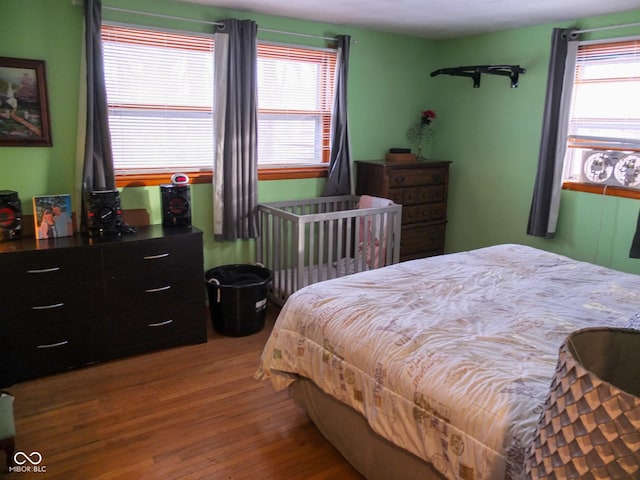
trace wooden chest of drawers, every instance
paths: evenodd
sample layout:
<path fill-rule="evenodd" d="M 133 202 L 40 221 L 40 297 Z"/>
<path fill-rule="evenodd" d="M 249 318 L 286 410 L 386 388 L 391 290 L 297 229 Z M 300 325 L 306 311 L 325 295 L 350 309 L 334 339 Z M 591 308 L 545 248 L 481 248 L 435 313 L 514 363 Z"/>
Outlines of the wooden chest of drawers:
<path fill-rule="evenodd" d="M 403 206 L 400 257 L 401 261 L 440 254 L 444 253 L 445 230 L 447 219 L 447 198 L 449 167 L 450 162 L 430 161 L 407 163 L 388 163 L 369 161 L 356 161 L 356 194 L 361 195 L 366 194 L 390 199 Z"/>
<path fill-rule="evenodd" d="M 0 387 L 33 378 L 127 355 L 173 346 L 206 341 L 206 307 L 204 295 L 202 233 L 194 228 L 178 228 L 164 229 L 159 225 L 139 227 L 136 234 L 94 242 L 80 235 L 47 240 L 23 239 L 0 243 L 0 270 L 4 278 L 0 290 Z"/>

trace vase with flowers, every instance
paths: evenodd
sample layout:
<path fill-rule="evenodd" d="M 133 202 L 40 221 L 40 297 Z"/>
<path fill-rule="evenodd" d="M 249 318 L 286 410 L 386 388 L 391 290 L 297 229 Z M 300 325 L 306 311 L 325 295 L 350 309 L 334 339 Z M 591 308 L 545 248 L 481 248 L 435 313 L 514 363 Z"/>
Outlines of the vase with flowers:
<path fill-rule="evenodd" d="M 425 159 L 422 154 L 422 149 L 425 139 L 428 143 L 432 136 L 432 124 L 437 115 L 435 111 L 431 110 L 423 110 L 421 113 L 421 117 L 419 122 L 409 128 L 407 135 L 409 141 L 417 146 L 417 160 L 423 160 Z"/>

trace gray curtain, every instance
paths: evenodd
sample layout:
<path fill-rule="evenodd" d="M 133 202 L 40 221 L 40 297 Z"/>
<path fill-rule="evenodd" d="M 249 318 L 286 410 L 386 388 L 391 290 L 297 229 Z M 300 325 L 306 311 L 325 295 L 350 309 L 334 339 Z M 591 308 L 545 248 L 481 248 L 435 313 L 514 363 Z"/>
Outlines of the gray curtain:
<path fill-rule="evenodd" d="M 349 58 L 351 39 L 350 35 L 339 35 L 337 39 L 338 43 L 338 55 L 336 69 L 333 114 L 333 121 L 331 131 L 331 153 L 328 176 L 323 192 L 323 196 L 346 195 L 352 193 L 351 182 L 351 163 L 350 138 L 348 124 L 347 97 L 347 86 Z"/>
<path fill-rule="evenodd" d="M 115 189 L 115 181 L 111 143 L 108 122 L 108 117 L 101 37 L 101 31 L 102 11 L 101 0 L 84 0 L 85 18 L 86 73 L 87 93 L 86 106 L 87 110 L 85 148 L 83 174 L 83 191 Z"/>
<path fill-rule="evenodd" d="M 222 25 L 216 27 L 214 38 L 214 166 L 213 189 L 214 235 L 221 240 L 231 240 L 257 237 L 257 51 L 257 25 L 254 21 L 229 19 L 222 21 Z"/>
<path fill-rule="evenodd" d="M 570 104 L 577 47 L 577 36 L 574 29 L 553 29 L 552 40 L 543 123 L 537 173 L 527 230 L 528 235 L 550 238 L 554 236 L 557 223 L 562 180 L 562 171 L 566 144 L 568 109 Z"/>

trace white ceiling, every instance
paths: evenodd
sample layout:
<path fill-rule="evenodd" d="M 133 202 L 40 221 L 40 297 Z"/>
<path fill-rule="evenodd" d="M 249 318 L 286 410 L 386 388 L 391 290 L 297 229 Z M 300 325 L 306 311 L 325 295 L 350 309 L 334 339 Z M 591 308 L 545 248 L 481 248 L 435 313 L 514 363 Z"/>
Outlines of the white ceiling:
<path fill-rule="evenodd" d="M 640 0 L 180 0 L 220 7 L 342 25 L 348 25 L 389 32 L 399 33 L 429 38 L 446 38 L 570 20 L 610 13 L 640 9 Z"/>

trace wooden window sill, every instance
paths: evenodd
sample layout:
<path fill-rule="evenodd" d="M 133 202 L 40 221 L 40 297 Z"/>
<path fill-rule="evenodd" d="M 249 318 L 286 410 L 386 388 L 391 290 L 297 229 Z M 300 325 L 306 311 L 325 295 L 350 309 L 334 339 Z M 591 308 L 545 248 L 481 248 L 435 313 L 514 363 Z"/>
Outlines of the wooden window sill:
<path fill-rule="evenodd" d="M 606 185 L 601 185 L 589 184 L 574 182 L 564 182 L 562 188 L 567 190 L 578 191 L 602 195 L 625 197 L 626 198 L 640 199 L 640 190 Z"/>
<path fill-rule="evenodd" d="M 258 180 L 278 180 L 293 179 L 316 178 L 322 178 L 327 176 L 328 166 L 322 166 L 318 167 L 303 167 L 281 168 L 260 168 L 258 174 Z M 116 176 L 116 187 L 131 187 L 154 186 L 171 183 L 171 173 L 154 173 L 152 174 L 121 174 Z M 186 174 L 190 177 L 190 184 L 206 184 L 212 182 L 212 172 L 194 172 Z"/>

